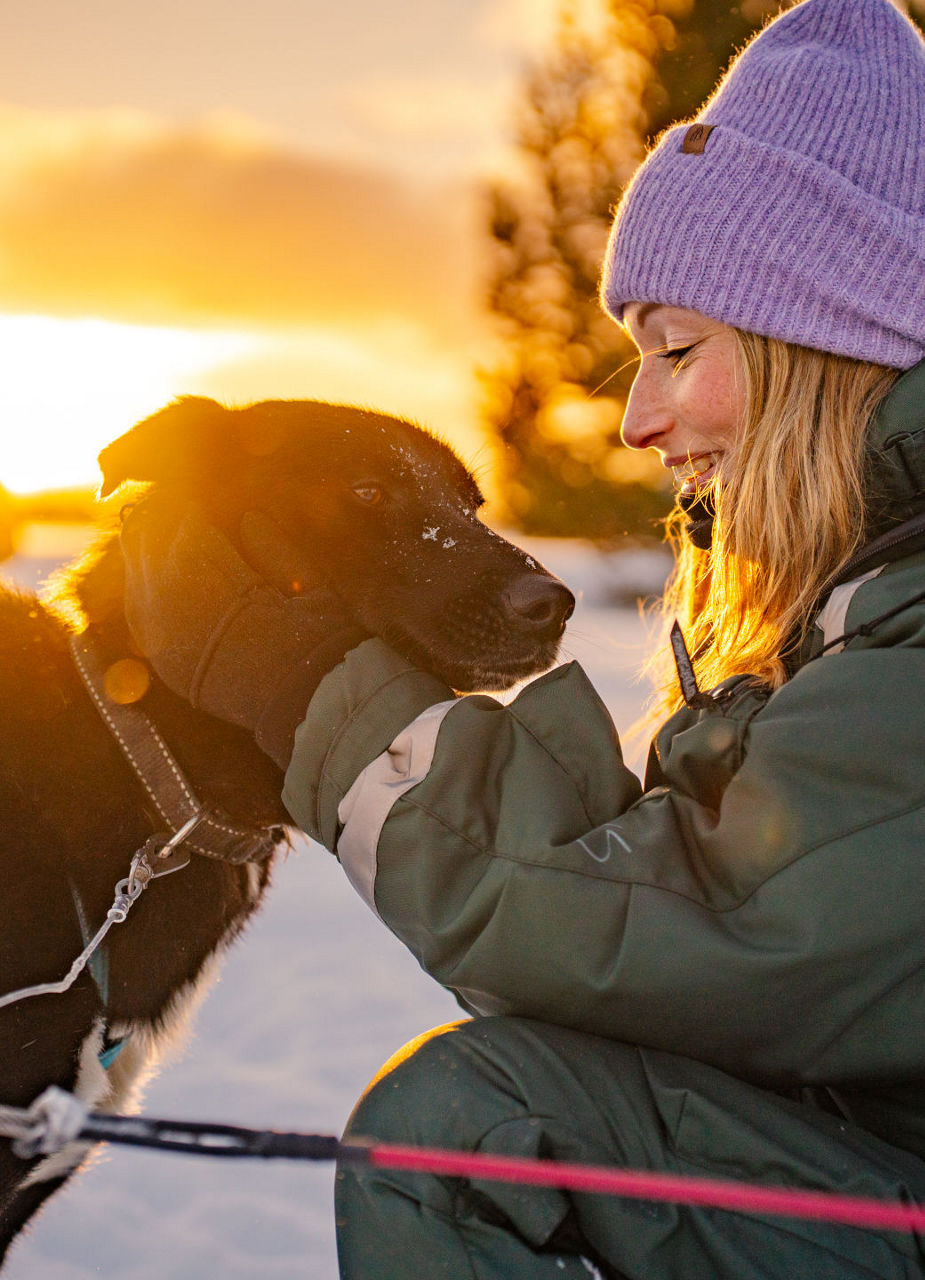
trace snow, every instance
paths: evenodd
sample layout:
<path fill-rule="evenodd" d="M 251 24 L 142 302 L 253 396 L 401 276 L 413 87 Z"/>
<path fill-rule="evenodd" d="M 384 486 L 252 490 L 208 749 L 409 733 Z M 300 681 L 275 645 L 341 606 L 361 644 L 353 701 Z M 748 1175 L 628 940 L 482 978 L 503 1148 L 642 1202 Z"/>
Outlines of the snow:
<path fill-rule="evenodd" d="M 304 839 L 278 868 L 265 907 L 228 959 L 180 1059 L 165 1066 L 146 1091 L 145 1114 L 325 1133 L 340 1132 L 358 1096 L 385 1059 L 409 1039 L 460 1014 L 453 999 L 428 977 L 352 891 L 335 860 L 318 846 Z M 333 1224 L 331 1167 L 284 1162 L 229 1161 L 105 1147 L 92 1163 L 50 1202 L 12 1249 L 3 1280 L 197 1280 L 206 1274 L 230 1280 L 332 1280 L 337 1274 Z M 657 592 L 667 564 L 659 553 L 629 552 L 606 555 L 575 541 L 516 539 L 577 592 L 578 606 L 566 634 L 563 658 L 577 658 L 587 670 L 622 731 L 638 717 L 645 694 L 635 675 L 645 652 L 646 630 L 632 596 Z M 0 567 L 7 578 L 32 587 L 55 565 L 43 546 L 38 555 L 20 555 Z M 629 755 L 630 766 L 639 767 L 639 748 Z"/>

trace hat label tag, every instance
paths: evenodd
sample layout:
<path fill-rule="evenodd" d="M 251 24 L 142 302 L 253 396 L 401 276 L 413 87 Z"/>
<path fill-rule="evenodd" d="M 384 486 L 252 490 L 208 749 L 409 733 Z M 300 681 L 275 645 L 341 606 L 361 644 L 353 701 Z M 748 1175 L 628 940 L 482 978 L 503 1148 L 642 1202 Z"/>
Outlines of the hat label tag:
<path fill-rule="evenodd" d="M 715 126 L 707 125 L 698 123 L 690 126 L 686 132 L 683 140 L 681 149 L 683 153 L 692 154 L 703 154 L 709 137 Z"/>

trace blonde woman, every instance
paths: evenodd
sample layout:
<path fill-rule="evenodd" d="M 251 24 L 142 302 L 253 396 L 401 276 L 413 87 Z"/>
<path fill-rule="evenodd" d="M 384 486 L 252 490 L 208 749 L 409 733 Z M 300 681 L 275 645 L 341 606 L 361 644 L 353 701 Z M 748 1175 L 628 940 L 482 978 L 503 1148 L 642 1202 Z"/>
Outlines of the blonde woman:
<path fill-rule="evenodd" d="M 296 822 L 336 852 L 371 907 L 474 1017 L 421 1039 L 389 1064 L 359 1104 L 348 1131 L 381 1140 L 755 1180 L 761 1183 L 925 1202 L 925 705 L 925 53 L 919 35 L 890 0 L 805 0 L 768 26 L 737 60 L 696 121 L 669 131 L 637 175 L 618 212 L 603 277 L 603 302 L 638 344 L 640 361 L 623 428 L 629 446 L 655 449 L 678 478 L 678 566 L 665 607 L 674 627 L 662 695 L 672 713 L 656 735 L 643 785 L 624 767 L 612 723 L 578 666 L 557 667 L 504 708 L 486 697 L 461 698 L 374 639 L 353 648 L 288 715 L 303 727 L 267 738 L 272 717 L 254 694 L 251 723 L 263 725 L 261 744 L 288 770 L 284 799 Z M 624 1277 L 633 1280 L 844 1280 L 925 1275 L 922 1239 L 843 1226 L 383 1171 L 341 1171 L 337 1206 L 341 1275 L 353 1280 L 401 1277 Z M 170 594 L 130 520 L 124 541 L 138 643 L 171 626 Z M 235 656 L 219 617 L 209 651 Z M 178 534 L 175 563 L 196 562 Z"/>

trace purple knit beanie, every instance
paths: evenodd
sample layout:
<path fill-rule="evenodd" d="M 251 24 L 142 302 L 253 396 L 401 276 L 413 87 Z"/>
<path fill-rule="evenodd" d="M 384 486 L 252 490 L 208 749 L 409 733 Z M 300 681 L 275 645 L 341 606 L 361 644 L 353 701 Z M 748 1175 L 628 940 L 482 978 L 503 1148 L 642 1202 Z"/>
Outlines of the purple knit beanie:
<path fill-rule="evenodd" d="M 889 0 L 805 0 L 769 24 L 737 58 L 694 123 L 669 129 L 633 179 L 618 209 L 607 252 L 601 287 L 603 305 L 619 322 L 627 302 L 657 302 L 696 310 L 736 327 L 810 347 L 904 369 L 925 358 L 925 46 L 918 31 Z"/>

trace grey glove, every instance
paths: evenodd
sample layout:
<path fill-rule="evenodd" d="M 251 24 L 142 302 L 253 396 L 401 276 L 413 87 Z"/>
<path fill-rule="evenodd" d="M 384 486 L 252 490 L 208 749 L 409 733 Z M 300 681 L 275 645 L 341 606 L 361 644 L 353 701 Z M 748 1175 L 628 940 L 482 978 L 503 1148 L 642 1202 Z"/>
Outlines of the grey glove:
<path fill-rule="evenodd" d="M 133 639 L 165 684 L 195 706 L 219 718 L 251 730 L 261 748 L 285 770 L 291 754 L 293 736 L 319 681 L 368 635 L 350 619 L 336 594 L 317 578 L 307 583 L 295 549 L 275 522 L 255 511 L 242 518 L 240 537 L 248 562 L 220 529 L 208 523 L 198 507 L 188 509 L 178 523 L 175 515 L 153 502 L 129 511 L 120 539 L 125 563 L 125 614 Z M 285 595 L 270 582 L 298 583 L 299 595 Z"/>

